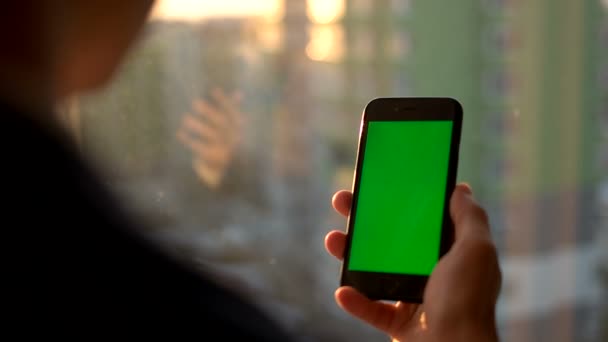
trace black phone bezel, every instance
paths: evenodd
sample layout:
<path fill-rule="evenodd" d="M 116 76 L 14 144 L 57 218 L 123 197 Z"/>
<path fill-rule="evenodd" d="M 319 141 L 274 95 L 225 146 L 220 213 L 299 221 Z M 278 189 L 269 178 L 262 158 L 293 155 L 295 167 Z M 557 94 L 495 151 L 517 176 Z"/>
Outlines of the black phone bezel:
<path fill-rule="evenodd" d="M 449 200 L 456 183 L 463 112 L 462 107 L 458 101 L 452 98 L 438 97 L 430 98 L 376 98 L 368 103 L 363 113 L 359 140 L 353 186 L 353 197 L 351 209 L 347 224 L 347 238 L 341 272 L 340 286 L 352 286 L 372 300 L 396 300 L 417 303 L 422 303 L 428 276 L 406 274 L 354 271 L 349 271 L 347 265 L 350 255 L 354 218 L 356 214 L 355 209 L 357 204 L 360 178 L 364 157 L 364 149 L 367 137 L 367 129 L 369 121 L 427 121 L 449 120 L 453 121 L 445 196 L 439 259 L 448 251 L 453 242 L 454 234 L 453 224 L 449 212 Z"/>

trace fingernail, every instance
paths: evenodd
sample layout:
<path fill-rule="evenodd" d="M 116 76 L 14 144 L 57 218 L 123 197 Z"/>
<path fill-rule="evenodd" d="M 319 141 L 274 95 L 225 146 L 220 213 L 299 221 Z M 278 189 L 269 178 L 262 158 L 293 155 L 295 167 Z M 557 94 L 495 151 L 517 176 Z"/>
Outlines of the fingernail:
<path fill-rule="evenodd" d="M 467 183 L 463 182 L 464 183 L 460 183 L 459 185 L 462 189 L 465 192 L 470 195 L 472 195 L 472 190 L 471 186 Z"/>

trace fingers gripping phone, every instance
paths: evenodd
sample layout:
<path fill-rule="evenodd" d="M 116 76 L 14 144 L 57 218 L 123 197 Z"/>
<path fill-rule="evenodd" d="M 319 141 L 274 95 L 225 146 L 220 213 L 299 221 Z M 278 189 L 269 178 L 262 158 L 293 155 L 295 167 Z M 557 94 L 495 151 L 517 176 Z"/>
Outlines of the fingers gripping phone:
<path fill-rule="evenodd" d="M 365 108 L 362 119 L 353 188 L 353 199 L 347 227 L 347 240 L 341 276 L 341 285 L 354 287 L 369 298 L 376 300 L 397 300 L 421 303 L 427 280 L 440 257 L 448 251 L 453 239 L 453 226 L 449 213 L 449 200 L 455 186 L 462 121 L 462 108 L 456 100 L 448 98 L 379 98 L 371 101 Z"/>

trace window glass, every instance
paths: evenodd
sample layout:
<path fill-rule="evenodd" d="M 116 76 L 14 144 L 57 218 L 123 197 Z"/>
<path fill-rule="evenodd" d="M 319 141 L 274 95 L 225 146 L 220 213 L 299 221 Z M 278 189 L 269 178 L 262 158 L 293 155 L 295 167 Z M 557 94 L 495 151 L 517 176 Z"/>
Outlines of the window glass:
<path fill-rule="evenodd" d="M 77 136 L 81 149 L 96 162 L 106 182 L 120 195 L 127 207 L 149 224 L 146 232 L 168 248 L 219 274 L 240 290 L 247 292 L 297 335 L 320 341 L 386 341 L 386 337 L 342 312 L 333 301 L 340 265 L 323 250 L 323 236 L 329 229 L 345 228 L 345 220 L 331 210 L 330 199 L 335 190 L 351 187 L 361 112 L 367 102 L 376 96 L 450 96 L 458 99 L 465 109 L 458 180 L 470 182 L 480 202 L 488 209 L 505 279 L 497 310 L 502 341 L 604 341 L 608 339 L 608 10 L 606 1 L 403 1 L 325 0 L 188 1 L 166 0 L 158 4 L 139 43 L 107 89 L 95 95 L 73 98 L 65 109 L 70 130 Z"/>

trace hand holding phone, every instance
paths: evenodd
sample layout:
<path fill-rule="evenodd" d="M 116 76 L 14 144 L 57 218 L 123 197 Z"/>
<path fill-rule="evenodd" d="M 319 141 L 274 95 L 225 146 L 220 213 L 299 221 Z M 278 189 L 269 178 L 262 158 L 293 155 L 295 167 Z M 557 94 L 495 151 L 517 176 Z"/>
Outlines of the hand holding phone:
<path fill-rule="evenodd" d="M 427 280 L 440 257 L 446 253 L 453 240 L 453 228 L 449 213 L 449 199 L 455 185 L 462 118 L 462 109 L 457 101 L 447 98 L 381 98 L 371 101 L 366 107 L 363 114 L 353 188 L 353 199 L 348 222 L 348 232 L 340 285 L 352 286 L 371 299 L 398 300 L 418 303 L 422 301 Z"/>
<path fill-rule="evenodd" d="M 495 320 L 495 307 L 501 283 L 501 276 L 495 248 L 491 239 L 487 217 L 483 209 L 474 200 L 469 187 L 463 184 L 456 186 L 450 201 L 450 213 L 455 229 L 455 240 L 449 251 L 440 260 L 430 276 L 424 295 L 424 303 L 388 302 L 371 300 L 352 287 L 341 287 L 335 292 L 336 301 L 341 308 L 350 314 L 386 333 L 395 341 L 468 341 L 498 341 Z M 325 244 L 327 251 L 338 259 L 343 260 L 346 243 L 346 233 L 334 230 L 327 234 Z M 343 190 L 336 193 L 331 201 L 334 209 L 343 216 L 348 217 L 352 202 L 352 192 Z"/>

